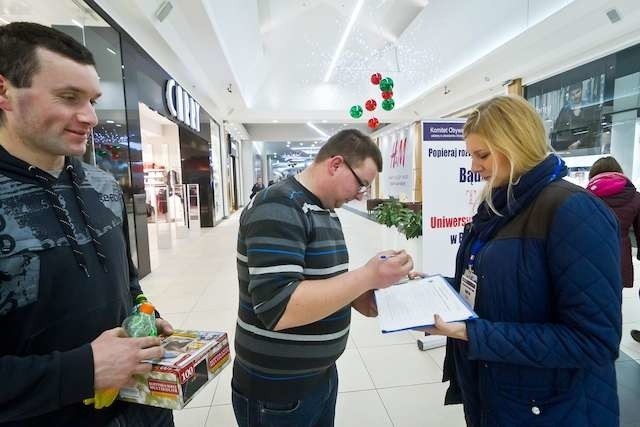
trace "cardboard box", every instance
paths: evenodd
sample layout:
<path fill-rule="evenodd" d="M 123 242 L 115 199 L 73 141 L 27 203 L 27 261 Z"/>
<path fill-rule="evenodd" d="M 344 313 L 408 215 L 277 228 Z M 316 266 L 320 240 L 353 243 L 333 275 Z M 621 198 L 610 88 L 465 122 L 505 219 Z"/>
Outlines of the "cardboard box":
<path fill-rule="evenodd" d="M 218 374 L 230 362 L 230 352 L 227 334 L 223 332 L 176 330 L 174 334 L 164 339 L 165 359 L 148 361 L 153 364 L 152 371 L 146 374 L 135 376 L 135 386 L 120 389 L 119 400 L 172 409 L 182 409 L 194 396 L 201 389 Z"/>

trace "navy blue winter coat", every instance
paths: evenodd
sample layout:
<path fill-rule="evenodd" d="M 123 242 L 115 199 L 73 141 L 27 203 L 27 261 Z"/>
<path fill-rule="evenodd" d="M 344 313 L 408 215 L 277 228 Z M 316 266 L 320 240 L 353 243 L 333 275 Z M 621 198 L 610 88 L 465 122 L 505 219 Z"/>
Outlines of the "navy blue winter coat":
<path fill-rule="evenodd" d="M 463 403 L 468 426 L 595 426 L 600 427 L 619 426 L 619 412 L 614 361 L 618 356 L 621 333 L 621 282 L 619 265 L 620 247 L 617 221 L 604 204 L 581 188 L 562 180 L 547 185 L 530 204 L 499 230 L 480 252 L 475 262 L 478 285 L 475 307 L 479 319 L 467 322 L 468 342 L 449 339 L 443 379 L 451 381 L 445 400 L 446 404 Z M 473 236 L 469 223 L 458 255 L 454 286 L 459 287 L 461 275 L 468 262 Z"/>

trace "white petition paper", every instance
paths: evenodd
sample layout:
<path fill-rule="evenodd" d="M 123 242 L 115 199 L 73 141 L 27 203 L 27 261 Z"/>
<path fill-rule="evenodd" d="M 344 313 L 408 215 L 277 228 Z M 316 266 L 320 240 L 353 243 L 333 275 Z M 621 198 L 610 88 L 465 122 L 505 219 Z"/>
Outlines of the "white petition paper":
<path fill-rule="evenodd" d="M 445 322 L 459 321 L 477 317 L 477 316 L 441 275 L 437 275 L 374 291 L 378 310 L 378 317 L 382 332 L 391 332 L 425 326 L 430 326 L 434 324 L 434 314 L 439 314 Z"/>

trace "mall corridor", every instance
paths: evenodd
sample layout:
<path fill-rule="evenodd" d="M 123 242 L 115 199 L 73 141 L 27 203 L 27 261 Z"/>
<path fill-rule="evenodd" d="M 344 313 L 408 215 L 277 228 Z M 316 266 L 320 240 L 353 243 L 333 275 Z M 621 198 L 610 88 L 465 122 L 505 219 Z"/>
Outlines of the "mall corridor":
<path fill-rule="evenodd" d="M 336 419 L 336 427 L 364 426 L 371 427 L 393 426 L 398 427 L 439 426 L 456 427 L 465 425 L 461 405 L 444 407 L 442 403 L 446 385 L 441 382 L 444 348 L 421 352 L 416 345 L 417 333 L 405 332 L 383 335 L 379 331 L 377 320 L 365 318 L 353 310 L 351 332 L 347 349 L 338 362 L 340 380 Z M 235 257 L 235 244 L 239 212 L 213 229 L 205 229 L 187 239 L 180 239 L 173 249 L 159 250 L 152 273 L 143 279 L 142 286 L 164 317 L 170 320 L 176 328 L 201 328 L 227 331 L 232 341 L 237 307 L 237 285 Z M 624 289 L 622 353 L 617 365 L 621 406 L 621 426 L 640 426 L 640 409 L 637 404 L 640 399 L 640 345 L 630 338 L 629 330 L 640 327 L 640 303 L 637 282 L 634 289 Z M 186 409 L 174 412 L 177 427 L 219 426 L 224 427 L 236 426 L 231 405 L 230 381 L 232 369 L 229 365 L 224 372 L 196 396 Z M 350 253 L 350 267 L 358 267 L 384 246 L 382 227 L 357 213 L 357 206 L 338 210 Z"/>

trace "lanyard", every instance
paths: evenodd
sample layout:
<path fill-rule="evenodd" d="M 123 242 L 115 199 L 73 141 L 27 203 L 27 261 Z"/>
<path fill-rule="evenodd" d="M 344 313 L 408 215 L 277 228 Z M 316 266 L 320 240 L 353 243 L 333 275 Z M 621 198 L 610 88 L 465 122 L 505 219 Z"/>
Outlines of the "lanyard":
<path fill-rule="evenodd" d="M 472 245 L 470 259 L 469 257 L 468 268 L 472 271 L 475 263 L 475 259 L 486 243 L 487 242 L 482 240 L 478 239 L 477 238 Z"/>

